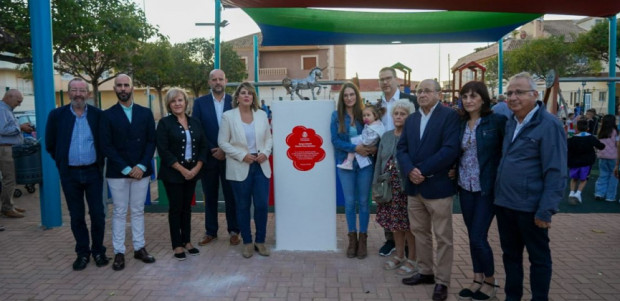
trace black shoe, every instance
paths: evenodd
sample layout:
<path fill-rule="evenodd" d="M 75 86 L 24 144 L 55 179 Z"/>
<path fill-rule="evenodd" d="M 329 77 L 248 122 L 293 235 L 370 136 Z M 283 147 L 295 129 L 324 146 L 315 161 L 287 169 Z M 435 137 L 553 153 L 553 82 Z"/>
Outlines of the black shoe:
<path fill-rule="evenodd" d="M 406 285 L 429 284 L 434 284 L 435 282 L 434 275 L 425 275 L 417 273 L 412 276 L 411 277 L 402 279 L 402 283 Z"/>
<path fill-rule="evenodd" d="M 137 251 L 134 251 L 134 258 L 137 259 L 141 260 L 145 263 L 153 263 L 155 262 L 155 258 L 147 252 L 145 248 L 144 247 Z"/>
<path fill-rule="evenodd" d="M 385 242 L 385 244 L 380 248 L 379 255 L 382 256 L 388 256 L 393 252 L 395 251 L 395 243 L 393 240 L 389 240 Z"/>
<path fill-rule="evenodd" d="M 74 262 L 73 265 L 73 270 L 77 271 L 84 270 L 89 262 L 89 257 L 87 256 L 79 256 L 78 254 L 78 256 Z"/>
<path fill-rule="evenodd" d="M 200 251 L 196 248 L 192 248 L 187 250 L 190 255 L 195 256 L 199 255 Z"/>
<path fill-rule="evenodd" d="M 469 288 L 465 288 L 461 290 L 458 295 L 459 296 L 459 300 L 471 300 L 475 292 L 473 291 Z M 474 280 L 473 282 L 478 285 L 482 286 L 482 283 L 483 282 Z"/>
<path fill-rule="evenodd" d="M 125 261 L 124 254 L 120 253 L 117 253 L 115 256 L 114 261 L 112 266 L 113 268 L 113 270 L 118 271 L 123 270 L 125 266 Z"/>
<path fill-rule="evenodd" d="M 5 227 L 1 225 L 0 226 L 0 232 L 5 230 Z"/>
<path fill-rule="evenodd" d="M 182 253 L 174 253 L 174 256 L 177 260 L 182 261 L 186 259 L 186 255 L 185 252 L 180 252 Z"/>
<path fill-rule="evenodd" d="M 104 254 L 93 254 L 94 263 L 95 262 L 97 267 L 101 267 L 106 266 L 109 262 L 109 258 Z"/>
<path fill-rule="evenodd" d="M 432 297 L 432 300 L 435 301 L 443 301 L 447 299 L 447 286 L 442 284 L 436 284 L 434 290 Z"/>

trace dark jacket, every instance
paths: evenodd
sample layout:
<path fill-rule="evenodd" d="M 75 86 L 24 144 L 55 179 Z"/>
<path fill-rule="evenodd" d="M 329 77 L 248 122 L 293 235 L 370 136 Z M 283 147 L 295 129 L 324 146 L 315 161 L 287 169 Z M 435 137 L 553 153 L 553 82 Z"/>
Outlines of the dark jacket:
<path fill-rule="evenodd" d="M 415 110 L 418 111 L 419 109 L 419 104 L 417 100 L 417 96 L 415 95 L 408 94 L 401 92 L 400 95 L 400 99 L 408 99 L 413 105 L 414 103 Z M 387 112 L 385 113 L 389 114 L 389 112 Z"/>
<path fill-rule="evenodd" d="M 593 135 L 583 136 L 579 136 L 577 135 L 572 137 L 567 140 L 568 152 L 568 167 L 570 168 L 583 167 L 590 166 L 594 164 L 596 160 L 596 154 L 594 148 L 601 150 L 605 148 L 605 145 L 601 142 Z"/>
<path fill-rule="evenodd" d="M 563 198 L 567 180 L 567 151 L 566 136 L 563 127 L 557 118 L 547 112 L 542 102 L 538 101 L 539 110 L 534 114 L 532 118 L 518 133 L 513 142 L 513 137 L 517 123 L 514 118 L 508 120 L 502 148 L 502 157 L 498 169 L 495 190 L 495 205 L 523 212 L 534 212 L 536 218 L 551 223 L 551 216 L 558 211 L 558 204 Z"/>
<path fill-rule="evenodd" d="M 188 124 L 188 128 L 192 141 L 192 159 L 188 162 L 185 158 L 186 136 L 185 131 L 175 115 L 170 115 L 161 119 L 158 124 L 156 132 L 157 142 L 157 151 L 161 160 L 157 178 L 161 180 L 176 183 L 183 183 L 185 179 L 180 172 L 173 168 L 172 165 L 177 162 L 190 170 L 198 161 L 203 162 L 203 170 L 207 155 L 207 145 L 205 136 L 200 123 L 197 119 L 187 116 Z M 199 179 L 201 175 L 199 173 L 193 180 Z"/>
<path fill-rule="evenodd" d="M 153 114 L 149 109 L 134 103 L 132 110 L 132 120 L 130 124 L 119 102 L 103 112 L 102 122 L 100 131 L 101 133 L 102 150 L 107 159 L 107 164 L 106 177 L 111 178 L 128 178 L 130 177 L 122 174 L 123 169 L 141 164 L 146 168 L 143 177 L 150 176 L 153 172 L 151 161 L 155 152 L 156 144 L 155 126 Z"/>
<path fill-rule="evenodd" d="M 479 163 L 481 192 L 482 195 L 493 195 L 494 188 L 497 170 L 501 157 L 502 149 L 502 144 L 505 132 L 505 127 L 507 118 L 500 114 L 493 113 L 481 118 L 480 123 L 476 129 L 477 157 Z M 459 141 L 462 141 L 467 124 L 467 120 L 461 122 L 460 129 Z M 463 151 L 461 147 L 459 158 L 463 155 Z"/>
<path fill-rule="evenodd" d="M 69 170 L 68 168 L 69 160 L 68 156 L 74 127 L 76 118 L 70 109 L 70 104 L 69 104 L 53 110 L 49 113 L 45 133 L 45 146 L 47 151 L 55 162 L 61 177 L 68 175 Z M 86 117 L 94 140 L 97 162 L 102 173 L 103 169 L 103 155 L 100 149 L 101 143 L 99 133 L 100 120 L 102 115 L 102 111 L 94 106 L 87 105 L 87 113 Z"/>
<path fill-rule="evenodd" d="M 427 199 L 435 199 L 448 197 L 454 195 L 456 191 L 454 180 L 449 178 L 448 173 L 458 159 L 459 149 L 459 115 L 452 109 L 438 104 L 427 123 L 424 134 L 420 141 L 420 126 L 421 114 L 418 110 L 406 119 L 402 134 L 397 146 L 397 157 L 402 175 L 407 180 L 406 189 L 407 195 L 412 196 L 420 194 Z M 417 185 L 408 180 L 408 175 L 414 168 L 418 168 L 425 177 L 424 181 Z"/>
<path fill-rule="evenodd" d="M 192 113 L 192 117 L 197 119 L 201 124 L 204 133 L 206 137 L 208 151 L 207 158 L 205 165 L 211 167 L 216 165 L 218 161 L 212 154 L 211 149 L 218 148 L 218 140 L 219 126 L 214 106 L 214 101 L 212 93 L 198 98 L 194 102 Z M 225 94 L 224 103 L 224 113 L 232 108 L 232 96 Z"/>

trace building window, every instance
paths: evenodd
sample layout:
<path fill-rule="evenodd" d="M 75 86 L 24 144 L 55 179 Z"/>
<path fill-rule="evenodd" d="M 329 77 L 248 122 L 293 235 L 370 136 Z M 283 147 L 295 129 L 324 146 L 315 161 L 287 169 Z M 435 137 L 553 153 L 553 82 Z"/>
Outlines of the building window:
<path fill-rule="evenodd" d="M 245 57 L 241 57 L 240 60 L 243 64 L 245 68 L 245 70 L 248 70 L 248 58 L 244 56 Z"/>
<path fill-rule="evenodd" d="M 605 101 L 607 97 L 606 96 L 606 91 L 602 91 L 600 92 L 599 93 L 599 101 Z"/>
<path fill-rule="evenodd" d="M 310 70 L 314 68 L 314 67 L 318 67 L 318 55 L 302 55 L 301 58 L 301 64 L 302 70 Z"/>

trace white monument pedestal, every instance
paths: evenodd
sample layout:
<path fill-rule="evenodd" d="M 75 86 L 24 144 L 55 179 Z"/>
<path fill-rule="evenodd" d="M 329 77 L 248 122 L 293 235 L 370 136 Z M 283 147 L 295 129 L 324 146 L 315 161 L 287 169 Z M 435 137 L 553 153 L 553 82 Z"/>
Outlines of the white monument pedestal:
<path fill-rule="evenodd" d="M 334 102 L 330 100 L 318 101 L 280 101 L 272 103 L 272 126 L 274 146 L 273 154 L 276 250 L 302 250 L 325 251 L 337 249 L 336 226 L 336 179 L 333 147 L 331 141 L 330 125 L 331 115 L 335 107 Z"/>

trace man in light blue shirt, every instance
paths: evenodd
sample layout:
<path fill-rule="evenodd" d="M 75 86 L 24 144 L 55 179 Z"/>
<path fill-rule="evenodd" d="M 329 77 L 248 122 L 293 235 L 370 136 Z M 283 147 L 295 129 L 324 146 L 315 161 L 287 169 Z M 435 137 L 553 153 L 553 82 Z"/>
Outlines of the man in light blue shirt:
<path fill-rule="evenodd" d="M 0 194 L 0 199 L 2 203 L 1 211 L 3 215 L 13 218 L 20 218 L 24 217 L 23 213 L 26 210 L 14 206 L 13 197 L 16 183 L 15 178 L 15 170 L 12 152 L 12 146 L 18 144 L 23 144 L 23 139 L 22 132 L 31 133 L 34 129 L 28 122 L 20 126 L 12 111 L 23 102 L 23 98 L 22 93 L 16 89 L 9 89 L 5 94 L 0 103 L 0 171 L 2 174 L 2 191 Z"/>
<path fill-rule="evenodd" d="M 512 112 L 508 107 L 506 101 L 505 103 L 506 98 L 504 95 L 500 95 L 499 97 L 498 95 L 498 103 L 492 107 L 493 112 L 499 114 L 506 116 L 507 118 L 511 118 Z"/>

